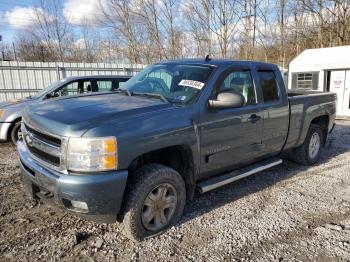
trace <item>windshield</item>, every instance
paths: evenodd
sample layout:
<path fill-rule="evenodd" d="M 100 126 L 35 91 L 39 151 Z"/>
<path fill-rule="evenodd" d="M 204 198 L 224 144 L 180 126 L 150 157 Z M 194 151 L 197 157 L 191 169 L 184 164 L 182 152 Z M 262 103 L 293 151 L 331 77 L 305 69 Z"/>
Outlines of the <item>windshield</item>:
<path fill-rule="evenodd" d="M 51 84 L 34 95 L 32 98 L 38 98 L 51 91 L 52 90 L 56 89 L 61 84 L 63 80 L 59 80 L 57 81 L 56 81 Z"/>
<path fill-rule="evenodd" d="M 133 77 L 123 85 L 120 89 L 129 91 L 131 95 L 147 94 L 151 97 L 157 97 L 155 96 L 163 97 L 168 101 L 172 103 L 177 103 L 186 104 L 196 98 L 207 81 L 212 70 L 212 67 L 203 65 L 175 64 L 163 64 L 159 65 L 151 65 Z"/>

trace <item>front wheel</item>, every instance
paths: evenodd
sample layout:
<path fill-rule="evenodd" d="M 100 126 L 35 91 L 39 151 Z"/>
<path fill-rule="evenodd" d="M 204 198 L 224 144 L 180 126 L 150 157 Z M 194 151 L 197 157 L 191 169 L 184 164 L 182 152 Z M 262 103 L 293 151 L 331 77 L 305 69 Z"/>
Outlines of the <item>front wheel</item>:
<path fill-rule="evenodd" d="M 182 215 L 186 200 L 186 191 L 184 182 L 180 174 L 173 169 L 159 164 L 150 164 L 142 167 L 133 174 L 129 185 L 127 191 L 124 214 L 123 221 L 121 226 L 122 230 L 130 239 L 138 241 L 153 236 L 160 234 L 173 225 L 178 222 Z"/>
<path fill-rule="evenodd" d="M 319 159 L 322 147 L 323 147 L 324 143 L 324 136 L 323 131 L 319 125 L 311 124 L 307 135 L 303 144 L 299 147 L 294 150 L 294 160 L 299 163 L 305 165 L 312 165 L 316 163 Z"/>
<path fill-rule="evenodd" d="M 20 121 L 16 123 L 15 123 L 12 129 L 11 134 L 11 138 L 12 142 L 16 145 L 18 140 L 21 135 L 21 123 Z"/>

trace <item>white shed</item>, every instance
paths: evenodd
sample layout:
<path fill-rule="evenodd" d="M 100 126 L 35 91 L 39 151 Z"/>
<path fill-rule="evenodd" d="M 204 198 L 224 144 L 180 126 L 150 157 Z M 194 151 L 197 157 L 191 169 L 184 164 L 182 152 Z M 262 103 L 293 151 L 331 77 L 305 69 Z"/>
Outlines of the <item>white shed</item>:
<path fill-rule="evenodd" d="M 309 49 L 304 51 L 298 56 L 290 62 L 288 80 L 288 89 L 314 90 L 330 92 L 333 92 L 337 94 L 337 116 L 350 116 L 350 46 L 341 46 L 337 47 L 314 49 Z"/>

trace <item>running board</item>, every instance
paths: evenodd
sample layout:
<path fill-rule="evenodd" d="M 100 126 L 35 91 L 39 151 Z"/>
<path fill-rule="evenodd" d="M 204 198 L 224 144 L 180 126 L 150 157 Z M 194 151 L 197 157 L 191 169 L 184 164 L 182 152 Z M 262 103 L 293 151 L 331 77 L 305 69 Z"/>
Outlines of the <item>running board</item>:
<path fill-rule="evenodd" d="M 254 164 L 247 167 L 224 174 L 199 183 L 198 186 L 201 193 L 204 193 L 233 182 L 243 178 L 254 174 L 278 165 L 282 163 L 282 160 L 278 158 L 270 158 L 272 159 L 265 160 Z"/>

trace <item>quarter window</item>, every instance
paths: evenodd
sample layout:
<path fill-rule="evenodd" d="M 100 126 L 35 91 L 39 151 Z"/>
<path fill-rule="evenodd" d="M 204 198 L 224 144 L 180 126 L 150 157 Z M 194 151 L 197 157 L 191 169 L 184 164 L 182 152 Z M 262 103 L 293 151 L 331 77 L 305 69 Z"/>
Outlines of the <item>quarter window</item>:
<path fill-rule="evenodd" d="M 279 100 L 279 91 L 275 75 L 273 71 L 259 71 L 258 74 L 260 79 L 262 92 L 263 94 L 264 103 L 271 103 Z"/>
<path fill-rule="evenodd" d="M 232 72 L 225 78 L 220 87 L 219 92 L 224 91 L 232 91 L 241 94 L 245 99 L 245 105 L 252 105 L 256 104 L 256 95 L 254 86 L 251 75 L 249 71 L 236 71 Z"/>

